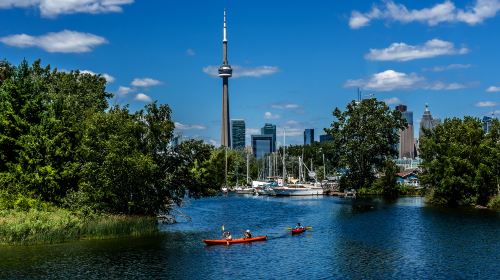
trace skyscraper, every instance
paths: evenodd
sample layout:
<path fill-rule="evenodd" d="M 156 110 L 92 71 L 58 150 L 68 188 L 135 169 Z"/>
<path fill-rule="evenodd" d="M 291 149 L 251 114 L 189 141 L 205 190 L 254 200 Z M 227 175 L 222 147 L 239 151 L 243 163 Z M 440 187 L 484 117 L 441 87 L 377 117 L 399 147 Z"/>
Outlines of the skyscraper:
<path fill-rule="evenodd" d="M 490 116 L 484 116 L 482 120 L 483 131 L 486 133 L 489 133 L 491 130 L 492 122 L 494 118 L 494 116 L 488 117 Z"/>
<path fill-rule="evenodd" d="M 272 144 L 271 151 L 274 152 L 276 151 L 276 125 L 271 125 L 273 124 L 266 123 L 261 129 L 261 134 L 264 135 L 272 135 Z"/>
<path fill-rule="evenodd" d="M 232 148 L 235 149 L 239 149 L 243 150 L 245 147 L 245 121 L 241 119 L 233 119 L 232 121 L 231 119 L 232 140 Z"/>
<path fill-rule="evenodd" d="M 251 137 L 252 151 L 254 156 L 258 159 L 259 159 L 268 154 L 272 152 L 273 140 L 273 135 L 252 135 Z"/>
<path fill-rule="evenodd" d="M 304 145 L 311 145 L 314 141 L 314 129 L 305 129 L 304 132 Z"/>
<path fill-rule="evenodd" d="M 320 142 L 321 143 L 327 142 L 329 141 L 333 141 L 333 136 L 329 134 L 324 134 L 319 136 Z"/>
<path fill-rule="evenodd" d="M 222 114 L 221 137 L 221 146 L 227 147 L 231 147 L 230 135 L 229 118 L 229 104 L 228 85 L 228 81 L 231 76 L 232 78 L 232 67 L 228 64 L 227 55 L 227 45 L 226 22 L 226 12 L 224 9 L 223 41 L 223 61 L 222 65 L 218 68 L 218 76 L 222 78 L 223 83 L 222 102 Z"/>
<path fill-rule="evenodd" d="M 407 106 L 401 104 L 396 106 L 396 110 L 400 111 L 403 117 L 406 121 L 409 126 L 405 129 L 399 131 L 400 138 L 398 147 L 399 153 L 399 158 L 415 158 L 414 149 L 414 137 L 413 116 L 413 112 L 407 110 Z"/>
<path fill-rule="evenodd" d="M 423 129 L 433 129 L 440 123 L 440 119 L 433 119 L 433 118 L 429 109 L 428 104 L 427 105 L 426 103 L 425 108 L 420 124 L 419 138 L 421 138 L 423 135 Z"/>

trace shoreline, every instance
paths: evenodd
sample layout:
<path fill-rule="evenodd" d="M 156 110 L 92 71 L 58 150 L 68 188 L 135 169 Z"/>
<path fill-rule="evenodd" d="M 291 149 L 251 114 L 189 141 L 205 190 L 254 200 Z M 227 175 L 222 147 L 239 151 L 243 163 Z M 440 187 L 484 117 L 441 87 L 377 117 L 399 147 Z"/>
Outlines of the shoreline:
<path fill-rule="evenodd" d="M 23 246 L 30 245 L 37 245 L 61 243 L 72 241 L 110 239 L 122 237 L 137 237 L 154 235 L 159 234 L 157 218 L 149 216 L 136 216 L 104 214 L 94 215 L 90 217 L 81 216 L 64 209 L 44 210 L 36 210 L 32 209 L 28 211 L 4 210 L 0 212 L 0 246 L 5 245 Z"/>

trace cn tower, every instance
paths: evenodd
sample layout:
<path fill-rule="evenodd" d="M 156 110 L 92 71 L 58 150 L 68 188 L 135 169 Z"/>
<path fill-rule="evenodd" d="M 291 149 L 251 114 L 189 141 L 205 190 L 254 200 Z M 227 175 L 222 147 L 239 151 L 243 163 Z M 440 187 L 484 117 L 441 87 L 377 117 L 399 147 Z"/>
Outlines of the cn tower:
<path fill-rule="evenodd" d="M 226 147 L 231 147 L 229 118 L 229 104 L 228 85 L 228 81 L 232 74 L 232 67 L 228 64 L 227 55 L 227 42 L 226 19 L 226 12 L 224 9 L 223 41 L 223 61 L 222 65 L 218 68 L 218 76 L 222 78 L 223 83 L 222 100 L 222 115 L 221 138 L 221 146 Z"/>

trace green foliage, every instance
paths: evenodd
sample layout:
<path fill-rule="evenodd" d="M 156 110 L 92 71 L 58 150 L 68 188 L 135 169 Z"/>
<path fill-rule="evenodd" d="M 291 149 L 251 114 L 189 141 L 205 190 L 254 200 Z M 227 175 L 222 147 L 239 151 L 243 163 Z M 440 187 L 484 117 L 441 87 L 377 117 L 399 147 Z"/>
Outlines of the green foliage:
<path fill-rule="evenodd" d="M 431 131 L 426 131 L 424 136 L 420 143 L 421 156 L 423 160 L 423 172 L 420 176 L 421 183 L 431 188 L 431 201 L 437 204 L 456 205 L 471 205 L 476 204 L 485 205 L 491 196 L 497 193 L 500 175 L 500 126 L 498 120 L 494 120 L 491 132 L 485 135 L 482 129 L 480 120 L 466 116 L 463 120 L 458 118 L 446 119 L 443 124 L 438 126 Z"/>
<path fill-rule="evenodd" d="M 497 196 L 492 197 L 488 203 L 487 206 L 492 209 L 499 210 L 500 210 L 500 195 L 495 195 Z"/>
<path fill-rule="evenodd" d="M 356 189 L 365 188 L 369 189 L 374 181 L 376 173 L 385 170 L 387 161 L 395 157 L 397 154 L 396 146 L 399 140 L 398 129 L 404 129 L 407 125 L 400 112 L 396 110 L 391 111 L 385 103 L 372 98 L 370 99 L 365 99 L 359 102 L 353 101 L 347 105 L 346 111 L 342 112 L 338 107 L 333 111 L 334 120 L 329 129 L 325 129 L 326 132 L 333 136 L 334 141 L 332 146 L 339 154 L 339 165 L 347 168 L 347 172 L 340 181 L 341 189 L 350 188 Z"/>
<path fill-rule="evenodd" d="M 393 160 L 386 160 L 383 167 L 381 171 L 382 171 L 383 175 L 375 180 L 373 184 L 373 189 L 381 190 L 381 194 L 389 198 L 395 198 L 401 193 L 406 192 L 403 190 L 400 191 L 398 187 L 403 186 L 402 184 L 398 186 L 396 179 L 396 175 L 399 170 L 397 166 Z"/>
<path fill-rule="evenodd" d="M 51 210 L 43 210 L 31 209 L 28 211 L 4 210 L 0 210 L 0 244 L 39 244 L 54 243 L 79 239 L 98 239 L 111 238 L 123 236 L 139 236 L 155 234 L 158 232 L 155 217 L 112 215 L 97 215 L 90 217 L 86 217 L 75 214 L 67 210 L 55 208 Z"/>
<path fill-rule="evenodd" d="M 168 211 L 173 203 L 180 203 L 184 197 L 186 188 L 192 186 L 193 195 L 206 195 L 208 188 L 215 188 L 208 182 L 198 184 L 192 180 L 191 171 L 197 163 L 206 162 L 211 155 L 212 147 L 202 146 L 193 154 L 190 148 L 175 150 L 169 146 L 175 125 L 171 120 L 171 110 L 167 105 L 149 104 L 142 110 L 132 113 L 125 107 L 108 107 L 108 98 L 113 96 L 105 91 L 106 82 L 104 77 L 77 72 L 59 72 L 48 67 L 42 67 L 39 60 L 30 65 L 24 60 L 17 68 L 2 60 L 0 64 L 0 208 L 21 210 L 44 209 L 46 204 L 69 209 L 74 212 L 83 214 L 104 213 L 153 216 L 159 212 Z"/>

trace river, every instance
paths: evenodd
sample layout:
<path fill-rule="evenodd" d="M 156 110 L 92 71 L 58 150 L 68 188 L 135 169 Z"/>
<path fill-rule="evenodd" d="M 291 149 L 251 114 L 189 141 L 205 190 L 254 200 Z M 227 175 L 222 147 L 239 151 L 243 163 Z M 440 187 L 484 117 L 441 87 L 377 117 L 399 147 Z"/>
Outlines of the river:
<path fill-rule="evenodd" d="M 228 196 L 188 201 L 181 211 L 191 217 L 191 222 L 179 217 L 179 223 L 172 225 L 160 225 L 161 235 L 155 237 L 73 242 L 53 245 L 0 247 L 0 279 L 7 279 L 262 279 L 290 279 L 294 278 L 319 279 L 500 279 L 500 212 L 471 209 L 445 209 L 426 206 L 422 198 L 402 198 L 390 203 L 379 199 L 354 200 L 329 197 L 289 198 Z M 236 237 L 242 235 L 242 230 L 251 229 L 254 235 L 267 235 L 269 239 L 263 242 L 225 246 L 204 246 L 202 239 L 219 237 L 222 223 Z M 292 236 L 286 229 L 298 222 L 313 228 L 299 236 Z"/>

